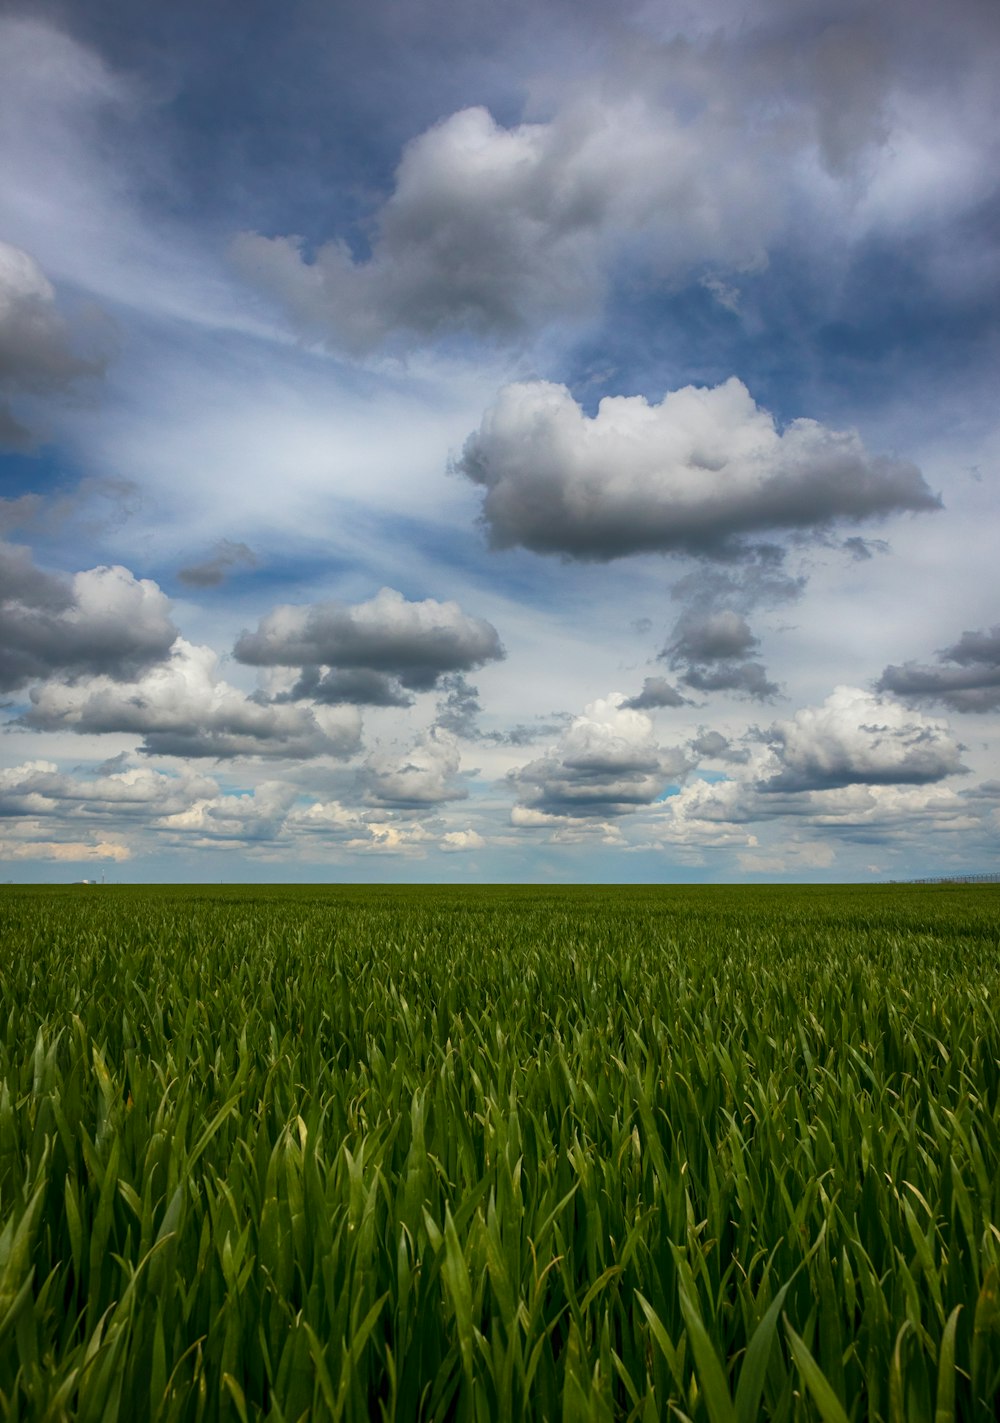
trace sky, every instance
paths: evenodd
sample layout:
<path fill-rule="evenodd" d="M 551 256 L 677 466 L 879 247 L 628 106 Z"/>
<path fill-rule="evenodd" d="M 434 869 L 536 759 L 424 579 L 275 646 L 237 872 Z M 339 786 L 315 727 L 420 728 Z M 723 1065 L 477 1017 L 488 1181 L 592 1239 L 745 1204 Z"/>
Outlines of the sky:
<path fill-rule="evenodd" d="M 15 881 L 872 882 L 995 871 L 1000 820 L 1000 591 L 997 484 L 1000 449 L 1000 9 L 993 0 L 703 0 L 506 0 L 300 0 L 136 5 L 130 0 L 39 0 L 0 8 L 0 876 Z"/>

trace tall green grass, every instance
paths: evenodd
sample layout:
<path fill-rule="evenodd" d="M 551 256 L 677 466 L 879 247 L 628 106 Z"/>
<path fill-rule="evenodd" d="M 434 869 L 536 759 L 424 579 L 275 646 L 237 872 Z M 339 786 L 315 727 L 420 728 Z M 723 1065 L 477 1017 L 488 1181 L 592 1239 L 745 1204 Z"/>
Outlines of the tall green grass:
<path fill-rule="evenodd" d="M 0 1411 L 10 1418 L 112 1420 L 492 1419 L 913 1420 L 989 1419 L 1000 1390 L 1000 893 L 990 888 L 906 888 L 814 890 L 249 890 L 9 889 L 0 894 Z"/>

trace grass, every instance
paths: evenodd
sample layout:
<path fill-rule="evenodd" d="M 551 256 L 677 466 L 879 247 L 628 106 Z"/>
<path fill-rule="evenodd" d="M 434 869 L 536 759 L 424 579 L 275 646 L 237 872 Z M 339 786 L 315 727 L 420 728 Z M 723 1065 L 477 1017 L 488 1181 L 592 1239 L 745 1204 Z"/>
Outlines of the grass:
<path fill-rule="evenodd" d="M 908 1420 L 992 1418 L 1000 1387 L 1000 891 L 986 886 L 780 889 L 4 889 L 0 900 L 0 1412 L 9 1418 L 107 1420 L 497 1419 Z"/>

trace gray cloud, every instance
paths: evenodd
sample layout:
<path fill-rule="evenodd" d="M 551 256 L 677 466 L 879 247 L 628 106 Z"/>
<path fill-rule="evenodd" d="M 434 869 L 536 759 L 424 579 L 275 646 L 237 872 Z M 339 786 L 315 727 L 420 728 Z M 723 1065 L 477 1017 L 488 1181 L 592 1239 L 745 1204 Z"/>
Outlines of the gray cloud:
<path fill-rule="evenodd" d="M 833 431 L 810 419 L 794 420 L 780 433 L 771 415 L 756 405 L 743 383 L 734 378 L 715 388 L 686 387 L 668 394 L 658 406 L 640 397 L 605 397 L 595 417 L 587 417 L 564 386 L 538 380 L 507 386 L 466 443 L 456 469 L 484 488 L 483 517 L 494 547 L 523 546 L 533 551 L 601 561 L 643 552 L 677 552 L 729 558 L 746 536 L 779 531 L 817 532 L 841 521 L 854 522 L 899 512 L 937 509 L 940 505 L 913 464 L 869 454 L 855 431 Z"/>
<path fill-rule="evenodd" d="M 745 618 L 731 609 L 698 614 L 692 611 L 685 612 L 675 625 L 673 639 L 665 651 L 674 666 L 687 662 L 702 663 L 741 657 L 759 645 L 759 640 L 752 632 Z"/>
<path fill-rule="evenodd" d="M 169 615 L 169 601 L 154 582 L 136 579 L 122 566 L 96 568 L 65 578 L 40 570 L 25 547 L 0 542 L 0 690 L 12 691 L 49 676 L 74 677 L 99 674 L 126 680 L 166 657 L 178 633 Z"/>
<path fill-rule="evenodd" d="M 636 696 L 627 699 L 621 704 L 626 708 L 642 711 L 663 708 L 672 708 L 686 705 L 688 700 L 664 677 L 645 677 L 642 689 Z"/>
<path fill-rule="evenodd" d="M 259 703 L 217 678 L 215 654 L 208 647 L 195 647 L 178 637 L 168 662 L 154 667 L 133 683 L 115 682 L 105 676 L 87 678 L 69 685 L 50 682 L 31 690 L 31 707 L 20 722 L 36 730 L 67 730 L 82 734 L 131 734 L 141 738 L 140 750 L 150 755 L 225 759 L 239 757 L 307 759 L 322 755 L 346 758 L 360 750 L 361 719 L 355 708 L 320 709 Z"/>
<path fill-rule="evenodd" d="M 274 699 L 276 703 L 291 701 L 310 700 L 326 705 L 347 704 L 365 706 L 406 708 L 413 704 L 414 697 L 405 691 L 396 678 L 369 668 L 355 668 L 335 669 L 324 672 L 315 667 L 307 667 L 289 692 L 281 694 Z"/>
<path fill-rule="evenodd" d="M 384 587 L 372 600 L 356 605 L 336 603 L 278 607 L 262 620 L 255 633 L 244 632 L 234 647 L 237 659 L 250 665 L 373 671 L 398 680 L 402 687 L 411 691 L 430 691 L 444 675 L 467 671 L 505 656 L 496 629 L 484 620 L 467 616 L 455 602 L 409 602 L 397 591 Z"/>
<path fill-rule="evenodd" d="M 768 680 L 763 664 L 745 657 L 760 644 L 742 615 L 731 609 L 720 609 L 716 611 L 697 612 L 689 610 L 682 614 L 675 625 L 672 640 L 661 655 L 675 670 L 683 668 L 683 683 L 702 692 L 730 691 L 759 700 L 770 700 L 779 690 L 776 684 Z"/>
<path fill-rule="evenodd" d="M 774 226 L 774 209 L 754 199 L 753 184 L 733 145 L 739 131 L 719 124 L 707 105 L 701 118 L 681 117 L 646 101 L 631 85 L 627 96 L 594 95 L 566 104 L 551 121 L 504 128 L 482 107 L 464 109 L 445 118 L 405 146 L 393 191 L 378 213 L 370 257 L 357 259 L 343 239 L 327 242 L 309 256 L 300 238 L 243 233 L 232 245 L 235 264 L 256 285 L 280 303 L 302 329 L 358 351 L 370 350 L 395 332 L 425 338 L 457 331 L 509 338 L 553 320 L 585 318 L 601 309 L 604 271 L 615 243 L 648 230 L 655 232 L 658 264 L 677 272 L 716 259 L 746 267 L 760 260 L 762 235 Z"/>
<path fill-rule="evenodd" d="M 655 742 L 651 720 L 640 711 L 626 707 L 622 697 L 615 695 L 592 703 L 565 730 L 552 751 L 509 774 L 508 779 L 517 790 L 519 804 L 514 813 L 514 823 L 521 826 L 546 825 L 555 817 L 607 819 L 627 814 L 658 799 L 671 779 L 683 779 L 691 765 L 680 749 L 664 749 Z"/>
<path fill-rule="evenodd" d="M 738 764 L 749 761 L 749 753 L 746 749 L 734 748 L 729 738 L 712 729 L 702 728 L 697 736 L 688 743 L 694 755 L 700 758 L 713 759 Z"/>
<path fill-rule="evenodd" d="M 105 361 L 80 355 L 76 350 L 73 333 L 56 305 L 55 290 L 33 258 L 22 250 L 0 240 L 0 442 L 15 446 L 31 444 L 31 433 L 10 408 L 9 400 L 20 395 L 38 395 L 64 391 L 82 377 L 101 374 Z"/>
<path fill-rule="evenodd" d="M 764 665 L 756 661 L 721 661 L 715 664 L 688 667 L 683 676 L 684 684 L 695 690 L 707 693 L 711 692 L 728 691 L 760 701 L 771 701 L 780 691 L 779 685 L 769 680 Z"/>
<path fill-rule="evenodd" d="M 480 736 L 478 720 L 482 710 L 478 695 L 478 688 L 469 684 L 461 674 L 452 674 L 441 679 L 441 685 L 446 694 L 437 704 L 436 724 L 456 736 L 466 739 L 476 739 Z"/>
<path fill-rule="evenodd" d="M 231 570 L 239 566 L 254 567 L 257 562 L 256 554 L 244 543 L 222 539 L 215 547 L 209 557 L 201 562 L 186 566 L 178 570 L 178 580 L 188 586 L 202 588 L 218 586 Z"/>
<path fill-rule="evenodd" d="M 938 666 L 908 662 L 900 666 L 890 665 L 884 671 L 878 685 L 881 690 L 919 702 L 942 703 L 962 712 L 980 713 L 1000 708 L 1000 624 L 987 631 L 965 631 L 957 643 L 938 652 Z"/>

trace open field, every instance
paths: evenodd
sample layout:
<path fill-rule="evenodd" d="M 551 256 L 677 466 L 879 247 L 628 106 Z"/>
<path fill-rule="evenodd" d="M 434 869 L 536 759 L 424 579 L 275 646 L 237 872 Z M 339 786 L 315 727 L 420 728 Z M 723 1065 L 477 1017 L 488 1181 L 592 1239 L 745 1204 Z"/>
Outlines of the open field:
<path fill-rule="evenodd" d="M 992 1418 L 1000 1377 L 1000 889 L 914 886 L 774 889 L 233 889 L 7 888 L 0 896 L 0 1414 L 27 1419 L 464 1419 L 925 1420 Z"/>

